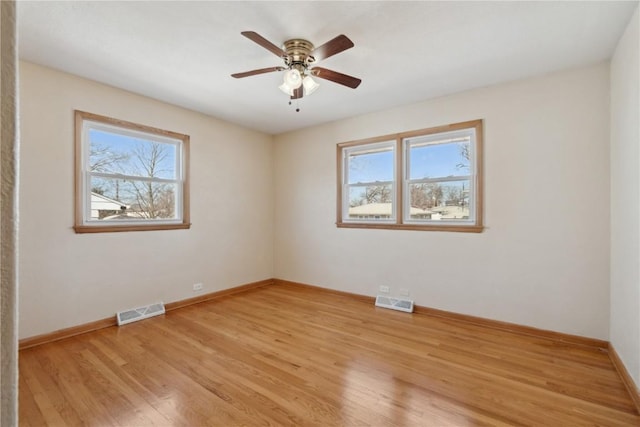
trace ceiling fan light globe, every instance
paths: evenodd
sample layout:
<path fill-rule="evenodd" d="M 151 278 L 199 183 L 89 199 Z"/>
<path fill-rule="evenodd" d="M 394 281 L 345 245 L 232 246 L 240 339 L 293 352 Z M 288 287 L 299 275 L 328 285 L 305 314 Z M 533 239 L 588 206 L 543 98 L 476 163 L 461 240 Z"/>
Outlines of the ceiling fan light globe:
<path fill-rule="evenodd" d="M 317 90 L 320 85 L 311 78 L 311 76 L 307 76 L 302 80 L 302 84 L 304 88 L 305 94 L 306 96 L 310 95 Z"/>
<path fill-rule="evenodd" d="M 283 84 L 279 86 L 279 89 L 286 94 L 290 96 L 293 96 L 293 88 L 286 84 L 288 83 L 283 83 Z"/>
<path fill-rule="evenodd" d="M 302 80 L 300 72 L 296 69 L 291 69 L 286 72 L 284 76 L 284 83 L 290 87 L 290 88 L 295 89 L 299 88 L 302 84 Z"/>

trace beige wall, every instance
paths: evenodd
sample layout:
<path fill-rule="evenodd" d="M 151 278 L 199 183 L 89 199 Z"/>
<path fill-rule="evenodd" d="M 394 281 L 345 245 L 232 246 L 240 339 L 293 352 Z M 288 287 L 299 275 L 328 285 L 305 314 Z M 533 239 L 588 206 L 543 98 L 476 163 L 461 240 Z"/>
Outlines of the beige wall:
<path fill-rule="evenodd" d="M 271 277 L 275 277 L 373 296 L 380 285 L 410 289 L 417 304 L 431 307 L 608 340 L 609 300 L 609 67 L 606 63 L 541 77 L 485 88 L 302 130 L 274 138 L 189 111 L 28 63 L 22 63 L 21 76 L 22 139 L 20 263 L 20 336 L 27 337 L 107 317 L 116 311 L 159 300 L 167 302 L 192 297 L 191 284 L 203 281 L 205 293 Z M 335 148 L 339 142 L 478 118 L 485 119 L 485 232 L 481 234 L 345 229 L 335 228 Z M 148 232 L 83 235 L 73 234 L 73 109 L 80 109 L 191 135 L 192 229 L 187 231 Z"/>
<path fill-rule="evenodd" d="M 640 386 L 640 128 L 640 116 L 639 13 L 638 7 L 617 47 L 611 63 L 611 258 L 611 309 L 610 340 L 635 382 Z"/>
<path fill-rule="evenodd" d="M 273 229 L 274 213 L 272 191 L 273 140 L 271 136 L 248 130 L 193 112 L 29 63 L 20 63 L 21 112 L 20 266 L 20 334 L 23 338 L 112 316 L 117 311 L 157 301 L 171 302 L 226 288 L 273 277 Z M 94 234 L 74 234 L 73 229 L 73 109 L 78 109 L 191 135 L 191 218 L 193 225 L 190 230 Z M 199 281 L 205 285 L 202 292 L 194 293 L 191 286 Z"/>
<path fill-rule="evenodd" d="M 605 63 L 575 70 L 482 89 L 331 123 L 276 137 L 275 152 L 276 225 L 275 242 L 275 277 L 361 294 L 376 295 L 379 285 L 389 285 L 397 295 L 399 288 L 408 288 L 419 305 L 602 339 L 608 339 L 609 299 L 609 136 L 608 117 L 609 65 Z M 480 118 L 485 120 L 485 232 L 481 234 L 413 231 L 338 229 L 334 226 L 336 195 L 336 143 Z"/>

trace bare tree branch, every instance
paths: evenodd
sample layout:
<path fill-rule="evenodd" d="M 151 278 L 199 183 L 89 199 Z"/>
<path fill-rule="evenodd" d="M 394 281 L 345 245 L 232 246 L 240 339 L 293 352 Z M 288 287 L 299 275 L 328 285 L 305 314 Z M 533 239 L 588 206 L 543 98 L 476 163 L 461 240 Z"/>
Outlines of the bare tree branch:
<path fill-rule="evenodd" d="M 91 172 L 97 172 L 127 175 L 133 177 L 137 176 L 147 178 L 175 178 L 175 171 L 170 150 L 174 148 L 170 145 L 141 139 L 135 141 L 127 147 L 122 147 L 92 143 L 89 155 Z M 131 217 L 151 219 L 162 218 L 173 218 L 175 214 L 175 184 L 154 181 L 150 182 L 132 178 L 126 179 L 118 177 L 99 177 L 92 179 L 92 186 L 91 191 L 112 198 L 130 206 L 125 217 Z"/>
<path fill-rule="evenodd" d="M 115 152 L 111 151 L 110 148 L 93 142 L 90 149 L 89 158 L 90 170 L 93 172 L 107 172 L 122 171 L 122 164 L 127 162 L 130 157 L 127 153 Z"/>

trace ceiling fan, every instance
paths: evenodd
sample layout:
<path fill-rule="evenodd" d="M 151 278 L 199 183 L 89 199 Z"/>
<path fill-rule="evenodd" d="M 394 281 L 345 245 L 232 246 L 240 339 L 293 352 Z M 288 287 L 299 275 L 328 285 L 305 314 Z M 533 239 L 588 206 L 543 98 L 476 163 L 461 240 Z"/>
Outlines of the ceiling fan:
<path fill-rule="evenodd" d="M 320 67 L 310 67 L 315 63 L 349 49 L 355 45 L 346 35 L 340 35 L 316 48 L 311 42 L 303 39 L 292 39 L 285 41 L 281 49 L 254 31 L 245 31 L 241 34 L 284 60 L 284 66 L 278 66 L 253 70 L 245 72 L 232 74 L 233 78 L 242 78 L 265 73 L 285 71 L 283 84 L 279 88 L 293 99 L 300 99 L 305 95 L 309 95 L 317 89 L 319 85 L 313 80 L 312 76 L 331 81 L 354 89 L 358 87 L 361 82 L 358 78 Z"/>

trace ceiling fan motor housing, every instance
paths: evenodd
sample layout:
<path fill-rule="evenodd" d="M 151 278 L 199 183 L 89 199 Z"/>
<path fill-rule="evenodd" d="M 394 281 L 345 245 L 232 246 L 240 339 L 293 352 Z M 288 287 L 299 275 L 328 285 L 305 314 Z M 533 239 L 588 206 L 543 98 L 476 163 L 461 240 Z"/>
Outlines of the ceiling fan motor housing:
<path fill-rule="evenodd" d="M 292 39 L 284 42 L 283 48 L 287 55 L 285 59 L 286 66 L 298 69 L 302 73 L 307 68 L 308 64 L 315 62 L 315 58 L 311 54 L 314 49 L 314 45 L 309 41 L 302 39 Z"/>

